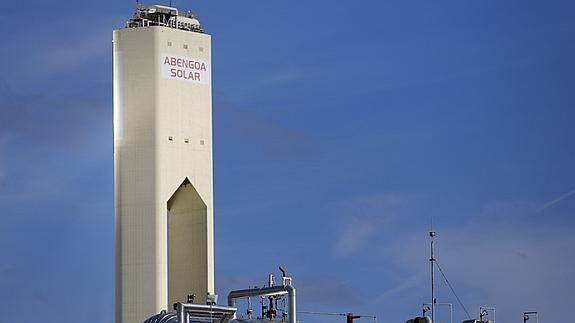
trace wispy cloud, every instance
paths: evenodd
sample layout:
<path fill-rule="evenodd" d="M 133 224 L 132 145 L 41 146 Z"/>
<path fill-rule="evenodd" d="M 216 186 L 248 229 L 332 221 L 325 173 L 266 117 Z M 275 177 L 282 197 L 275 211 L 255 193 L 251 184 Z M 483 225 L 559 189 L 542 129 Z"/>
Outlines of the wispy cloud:
<path fill-rule="evenodd" d="M 94 165 L 100 167 L 109 163 L 109 152 L 111 148 L 111 109 L 86 97 L 78 96 L 48 95 L 29 93 L 24 95 L 12 90 L 6 85 L 0 88 L 0 192 L 0 204 L 6 212 L 23 213 L 21 206 L 33 199 L 38 204 L 43 202 L 48 204 L 55 200 L 73 194 L 69 188 L 84 180 L 89 174 L 95 171 Z"/>
<path fill-rule="evenodd" d="M 498 316 L 503 320 L 511 321 L 514 316 L 527 308 L 536 308 L 545 313 L 549 321 L 556 321 L 568 313 L 566 301 L 575 285 L 570 277 L 574 262 L 569 255 L 575 240 L 567 229 L 551 228 L 542 228 L 526 224 L 515 224 L 492 226 L 490 222 L 477 219 L 465 226 L 438 228 L 439 233 L 436 252 L 437 258 L 452 284 L 468 309 L 472 309 L 488 304 L 497 306 Z M 428 245 L 422 232 L 421 237 L 407 237 L 387 256 L 405 267 L 404 281 L 392 290 L 396 297 L 410 297 L 415 302 L 426 300 L 425 296 L 408 295 L 414 291 L 410 286 L 427 286 L 429 281 L 428 273 L 422 276 L 413 276 L 413 268 L 422 268 L 426 265 Z M 438 300 L 452 302 L 456 308 L 456 300 L 440 276 L 437 281 L 438 287 Z M 378 298 L 382 302 L 392 293 L 387 291 Z"/>
<path fill-rule="evenodd" d="M 371 303 L 376 304 L 384 302 L 393 299 L 398 295 L 406 292 L 411 291 L 422 285 L 423 281 L 424 283 L 428 277 L 428 270 L 421 270 L 406 277 L 400 281 L 391 288 L 386 290 L 371 300 Z"/>
<path fill-rule="evenodd" d="M 364 246 L 377 231 L 378 224 L 367 219 L 353 218 L 347 221 L 345 227 L 339 235 L 335 243 L 335 249 L 337 254 L 341 256 L 349 256 Z"/>
<path fill-rule="evenodd" d="M 470 214 L 470 218 L 468 222 L 476 222 L 485 223 L 489 222 L 493 224 L 498 223 L 513 222 L 530 215 L 533 214 L 535 207 L 536 209 L 537 204 L 531 201 L 522 199 L 510 200 L 504 200 L 496 199 L 487 202 L 475 212 Z"/>
<path fill-rule="evenodd" d="M 537 210 L 537 213 L 541 212 L 549 208 L 550 208 L 564 200 L 574 195 L 575 195 L 575 189 L 565 193 L 557 198 L 550 201 L 551 202 L 546 203 Z"/>
<path fill-rule="evenodd" d="M 3 75 L 18 84 L 22 84 L 41 81 L 74 71 L 81 67 L 87 67 L 91 64 L 110 55 L 112 38 L 109 26 L 120 25 L 118 16 L 103 15 L 93 16 L 91 23 L 87 24 L 85 20 L 74 17 L 59 21 L 60 27 L 47 28 L 50 30 L 33 29 L 29 34 L 21 34 L 18 40 L 13 42 L 6 42 L 5 60 L 19 63 L 5 66 Z M 73 77 L 78 78 L 78 73 Z"/>
<path fill-rule="evenodd" d="M 362 298 L 359 294 L 357 289 L 354 288 L 345 282 L 332 278 L 332 279 L 322 276 L 320 277 L 311 277 L 298 280 L 301 298 L 302 296 L 301 304 L 307 304 L 307 310 L 314 309 L 309 307 L 311 306 L 324 305 L 338 307 L 347 307 L 354 306 L 361 303 Z"/>
<path fill-rule="evenodd" d="M 336 237 L 334 244 L 334 250 L 336 255 L 342 257 L 347 257 L 358 251 L 369 243 L 373 236 L 380 232 L 381 228 L 388 220 L 396 215 L 400 206 L 405 202 L 405 196 L 398 193 L 382 193 L 355 197 L 337 203 L 337 209 L 339 210 L 340 224 L 339 233 Z"/>

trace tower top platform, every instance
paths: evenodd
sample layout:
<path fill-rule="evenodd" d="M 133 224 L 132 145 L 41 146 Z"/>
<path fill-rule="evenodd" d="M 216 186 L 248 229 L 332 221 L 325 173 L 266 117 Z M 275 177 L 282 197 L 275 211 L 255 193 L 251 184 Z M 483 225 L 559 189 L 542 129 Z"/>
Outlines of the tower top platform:
<path fill-rule="evenodd" d="M 160 5 L 144 5 L 138 3 L 131 19 L 126 22 L 126 28 L 136 28 L 154 26 L 159 26 L 193 32 L 204 33 L 204 31 L 196 15 L 191 12 L 192 11 L 180 12 L 177 8 Z"/>

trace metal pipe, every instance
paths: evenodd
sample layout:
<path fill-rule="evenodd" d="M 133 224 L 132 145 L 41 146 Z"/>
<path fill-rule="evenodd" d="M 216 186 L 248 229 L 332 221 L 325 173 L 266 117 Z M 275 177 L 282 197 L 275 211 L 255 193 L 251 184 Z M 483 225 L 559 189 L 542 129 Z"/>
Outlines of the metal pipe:
<path fill-rule="evenodd" d="M 177 303 L 177 310 L 178 322 L 183 323 L 187 323 L 185 319 L 185 313 L 183 309 L 183 304 L 181 303 Z"/>
<path fill-rule="evenodd" d="M 274 282 L 274 278 L 273 274 L 270 273 L 268 277 L 268 287 L 273 287 L 275 285 Z"/>
<path fill-rule="evenodd" d="M 435 295 L 435 291 L 434 270 L 434 264 L 435 260 L 434 255 L 434 238 L 436 234 L 434 231 L 429 231 L 429 235 L 431 239 L 431 253 L 430 263 L 431 269 L 431 307 L 432 323 L 435 323 L 435 302 L 436 304 Z"/>
<path fill-rule="evenodd" d="M 289 305 L 289 310 L 288 317 L 289 323 L 297 323 L 296 314 L 297 314 L 296 309 L 296 291 L 294 287 L 290 285 L 285 285 L 288 289 Z"/>
<path fill-rule="evenodd" d="M 289 308 L 288 317 L 288 323 L 297 323 L 296 302 L 296 290 L 293 286 L 289 285 L 280 285 L 282 286 L 277 286 L 261 288 L 238 290 L 230 292 L 228 296 L 228 306 L 232 307 L 236 307 L 236 299 L 248 297 L 263 296 L 288 295 L 288 304 Z"/>
<path fill-rule="evenodd" d="M 251 297 L 260 296 L 267 296 L 284 295 L 288 294 L 286 287 L 288 286 L 272 286 L 274 287 L 269 287 L 252 289 L 238 290 L 230 292 L 228 296 L 228 306 L 235 307 L 236 302 L 235 300 L 239 298 Z"/>

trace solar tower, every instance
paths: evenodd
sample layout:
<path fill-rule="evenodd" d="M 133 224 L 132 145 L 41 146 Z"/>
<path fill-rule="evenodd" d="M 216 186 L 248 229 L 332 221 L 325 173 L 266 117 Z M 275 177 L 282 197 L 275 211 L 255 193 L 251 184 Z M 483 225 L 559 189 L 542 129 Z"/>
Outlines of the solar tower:
<path fill-rule="evenodd" d="M 185 300 L 187 295 L 195 294 L 197 303 L 205 303 L 208 293 L 214 293 L 212 145 L 211 48 L 211 36 L 204 33 L 196 17 L 189 12 L 183 13 L 172 7 L 138 5 L 133 17 L 124 27 L 113 32 L 114 120 L 114 169 L 116 248 L 116 323 L 138 323 L 163 309 L 170 310 L 173 303 Z"/>

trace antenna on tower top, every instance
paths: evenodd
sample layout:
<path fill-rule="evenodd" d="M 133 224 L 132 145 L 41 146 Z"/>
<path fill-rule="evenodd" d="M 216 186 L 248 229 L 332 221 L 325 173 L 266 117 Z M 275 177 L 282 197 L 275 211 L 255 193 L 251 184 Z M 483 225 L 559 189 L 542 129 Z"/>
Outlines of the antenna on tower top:
<path fill-rule="evenodd" d="M 435 292 L 435 286 L 434 269 L 435 265 L 434 246 L 434 239 L 436 235 L 436 233 L 433 229 L 433 220 L 432 223 L 432 227 L 430 231 L 429 232 L 430 240 L 431 238 L 430 245 L 430 252 L 431 256 L 429 260 L 430 261 L 431 277 L 431 310 L 432 322 L 435 322 L 435 307 L 436 303 Z"/>

